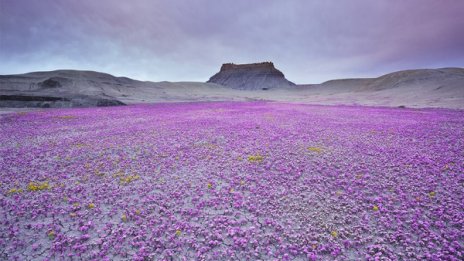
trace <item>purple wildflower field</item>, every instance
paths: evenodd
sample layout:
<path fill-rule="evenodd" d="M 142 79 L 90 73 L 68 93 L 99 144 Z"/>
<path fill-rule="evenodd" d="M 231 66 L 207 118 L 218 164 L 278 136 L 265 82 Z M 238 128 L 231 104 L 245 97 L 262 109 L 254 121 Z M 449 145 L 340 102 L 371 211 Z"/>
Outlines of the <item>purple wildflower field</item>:
<path fill-rule="evenodd" d="M 464 256 L 464 111 L 436 109 L 410 109 L 346 106 L 328 106 L 259 102 L 212 102 L 141 105 L 106 108 L 60 109 L 4 115 L 0 120 L 1 131 L 0 138 L 0 259 L 15 260 L 45 259 L 92 260 L 134 259 L 177 260 L 406 260 L 417 259 L 440 260 L 462 260 Z"/>

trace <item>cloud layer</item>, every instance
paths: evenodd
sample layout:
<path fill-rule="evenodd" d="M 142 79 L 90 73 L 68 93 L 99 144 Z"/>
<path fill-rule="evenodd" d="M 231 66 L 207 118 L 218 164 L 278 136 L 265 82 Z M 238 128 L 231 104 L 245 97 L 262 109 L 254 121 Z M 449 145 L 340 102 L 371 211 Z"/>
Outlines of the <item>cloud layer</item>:
<path fill-rule="evenodd" d="M 271 61 L 286 74 L 287 78 L 298 83 L 314 83 L 336 78 L 357 77 L 370 77 L 397 70 L 412 68 L 464 67 L 464 18 L 464 0 L 418 0 L 396 1 L 383 0 L 321 1 L 281 1 L 261 0 L 249 1 L 203 0 L 191 1 L 187 0 L 157 1 L 144 0 L 124 1 L 101 0 L 97 1 L 46 0 L 38 1 L 14 0 L 0 0 L 0 74 L 68 68 L 94 70 L 146 80 L 159 81 L 205 81 L 218 70 L 223 62 L 245 63 L 263 61 Z"/>

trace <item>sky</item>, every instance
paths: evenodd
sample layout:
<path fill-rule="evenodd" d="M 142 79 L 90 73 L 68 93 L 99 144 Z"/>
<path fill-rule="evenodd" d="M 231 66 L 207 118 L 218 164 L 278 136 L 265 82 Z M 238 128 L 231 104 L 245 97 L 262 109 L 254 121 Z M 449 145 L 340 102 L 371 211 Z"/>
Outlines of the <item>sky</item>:
<path fill-rule="evenodd" d="M 222 62 L 247 63 L 270 61 L 290 80 L 297 83 L 317 83 L 332 79 L 364 77 L 375 77 L 398 70 L 422 68 L 464 67 L 464 1 L 458 0 L 283 0 L 130 0 L 0 0 L 0 74 L 10 74 L 61 69 L 93 70 L 141 80 L 160 81 L 206 81 L 219 70 Z"/>

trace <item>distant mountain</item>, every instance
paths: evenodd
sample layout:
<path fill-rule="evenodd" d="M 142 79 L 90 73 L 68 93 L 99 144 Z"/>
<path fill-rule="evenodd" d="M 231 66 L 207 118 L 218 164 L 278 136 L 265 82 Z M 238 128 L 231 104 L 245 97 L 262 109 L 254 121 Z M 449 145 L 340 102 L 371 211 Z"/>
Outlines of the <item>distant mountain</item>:
<path fill-rule="evenodd" d="M 245 90 L 265 90 L 278 88 L 295 87 L 294 83 L 287 80 L 282 72 L 276 69 L 272 62 L 262 62 L 264 63 L 241 64 L 226 63 L 222 65 L 220 71 L 211 77 L 207 82 L 218 84 L 236 89 Z"/>

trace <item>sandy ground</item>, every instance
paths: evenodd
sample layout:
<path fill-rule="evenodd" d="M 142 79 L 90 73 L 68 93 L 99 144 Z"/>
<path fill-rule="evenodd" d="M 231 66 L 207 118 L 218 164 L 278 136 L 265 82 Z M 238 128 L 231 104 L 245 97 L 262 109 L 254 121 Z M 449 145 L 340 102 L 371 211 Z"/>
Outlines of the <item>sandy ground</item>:
<path fill-rule="evenodd" d="M 163 95 L 148 92 L 141 94 L 134 93 L 130 98 L 122 97 L 116 97 L 127 104 L 159 102 L 202 101 L 239 101 L 262 100 L 283 102 L 313 104 L 328 105 L 357 105 L 380 106 L 396 107 L 401 106 L 416 108 L 441 108 L 464 109 L 464 97 L 460 96 L 447 95 L 434 95 L 429 93 L 421 92 L 415 88 L 406 91 L 399 89 L 394 90 L 390 89 L 373 92 L 334 92 L 331 90 L 313 90 L 309 88 L 302 90 L 291 90 L 287 89 L 279 90 L 257 91 L 241 91 L 228 89 L 221 87 L 200 86 L 199 88 L 186 89 L 185 87 L 176 87 L 164 90 Z"/>
<path fill-rule="evenodd" d="M 39 108 L 1 108 L 0 106 L 0 117 L 5 114 L 11 113 L 35 111 L 43 110 L 45 109 Z"/>
<path fill-rule="evenodd" d="M 444 97 L 422 96 L 418 94 L 413 90 L 408 93 L 399 94 L 397 90 L 388 90 L 366 93 L 355 93 L 351 92 L 333 93 L 329 91 L 321 92 L 316 92 L 309 90 L 279 90 L 257 91 L 246 91 L 232 90 L 221 87 L 215 88 L 208 86 L 197 86 L 196 88 L 180 87 L 177 86 L 173 88 L 166 88 L 161 92 L 152 90 L 139 93 L 134 93 L 128 97 L 126 96 L 114 96 L 118 99 L 127 104 L 156 103 L 185 102 L 231 101 L 247 101 L 260 100 L 281 102 L 326 105 L 351 105 L 374 106 L 399 107 L 401 106 L 413 108 L 439 108 L 464 109 L 464 98 L 460 97 Z M 0 108 L 0 114 L 16 112 L 23 112 L 35 110 L 45 110 L 42 108 Z"/>

